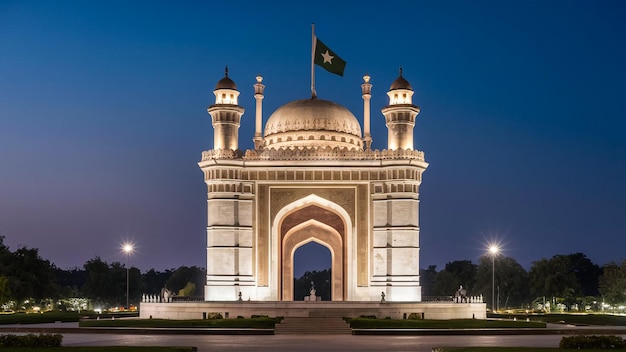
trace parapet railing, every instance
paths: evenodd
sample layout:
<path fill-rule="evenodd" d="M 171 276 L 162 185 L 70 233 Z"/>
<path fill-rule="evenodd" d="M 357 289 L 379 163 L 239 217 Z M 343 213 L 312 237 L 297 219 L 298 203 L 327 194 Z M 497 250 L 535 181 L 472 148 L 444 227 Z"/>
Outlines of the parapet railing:
<path fill-rule="evenodd" d="M 484 303 L 482 294 L 477 296 L 422 296 L 422 302 L 433 303 Z"/>
<path fill-rule="evenodd" d="M 394 160 L 407 159 L 412 160 L 425 161 L 424 152 L 417 150 L 351 150 L 343 148 L 305 148 L 283 149 L 274 150 L 272 149 L 250 150 L 242 151 L 243 150 L 217 149 L 202 152 L 202 161 L 217 159 L 269 160 Z"/>
<path fill-rule="evenodd" d="M 422 302 L 435 303 L 449 303 L 454 301 L 454 297 L 452 296 L 422 296 Z"/>
<path fill-rule="evenodd" d="M 143 294 L 142 297 L 141 302 L 146 303 L 169 303 L 192 302 L 204 302 L 204 296 L 178 296 L 172 295 L 162 296 L 158 294 Z"/>
<path fill-rule="evenodd" d="M 170 302 L 174 303 L 187 302 L 204 302 L 204 297 L 202 296 L 172 296 Z"/>

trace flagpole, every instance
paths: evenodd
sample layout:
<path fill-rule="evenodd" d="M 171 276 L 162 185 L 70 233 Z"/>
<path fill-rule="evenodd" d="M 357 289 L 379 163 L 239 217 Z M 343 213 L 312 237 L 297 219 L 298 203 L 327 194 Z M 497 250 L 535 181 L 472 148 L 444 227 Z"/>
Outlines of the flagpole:
<path fill-rule="evenodd" d="M 311 61 L 311 95 L 312 99 L 317 97 L 316 96 L 315 86 L 314 65 L 315 47 L 316 43 L 314 30 L 315 26 L 313 22 L 311 25 L 312 31 L 312 40 Z"/>

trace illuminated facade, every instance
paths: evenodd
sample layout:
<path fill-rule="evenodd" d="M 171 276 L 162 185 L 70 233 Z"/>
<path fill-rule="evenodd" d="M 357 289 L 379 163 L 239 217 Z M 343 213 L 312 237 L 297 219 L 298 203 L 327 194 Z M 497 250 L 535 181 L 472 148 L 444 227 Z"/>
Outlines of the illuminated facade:
<path fill-rule="evenodd" d="M 388 131 L 387 150 L 371 150 L 370 117 L 371 86 L 368 75 L 361 86 L 363 101 L 363 126 L 347 108 L 330 101 L 314 98 L 289 102 L 272 113 L 262 128 L 262 101 L 265 95 L 261 76 L 257 77 L 254 86 L 254 97 L 256 101 L 254 149 L 241 151 L 238 145 L 238 131 L 244 110 L 238 103 L 239 91 L 226 70 L 226 76 L 218 82 L 214 91 L 215 103 L 208 108 L 214 127 L 214 149 L 203 152 L 200 164 L 207 187 L 207 276 L 205 290 L 205 301 L 233 301 L 239 299 L 255 301 L 293 301 L 294 252 L 301 246 L 314 241 L 329 249 L 331 256 L 331 300 L 336 301 L 380 301 L 382 292 L 387 301 L 408 302 L 421 302 L 419 270 L 419 189 L 423 173 L 427 167 L 423 152 L 414 149 L 413 132 L 419 109 L 413 102 L 413 89 L 401 72 L 388 91 L 389 105 L 382 109 Z"/>

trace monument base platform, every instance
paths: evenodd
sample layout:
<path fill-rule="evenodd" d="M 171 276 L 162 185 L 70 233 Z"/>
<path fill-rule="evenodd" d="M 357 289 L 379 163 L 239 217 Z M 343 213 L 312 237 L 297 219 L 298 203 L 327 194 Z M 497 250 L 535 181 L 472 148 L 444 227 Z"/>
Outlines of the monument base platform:
<path fill-rule="evenodd" d="M 405 319 L 409 318 L 445 320 L 450 319 L 486 319 L 486 303 L 420 302 L 371 302 L 301 301 L 279 301 L 275 302 L 267 301 L 236 301 L 234 302 L 186 302 L 164 303 L 151 303 L 141 302 L 140 307 L 140 318 L 147 319 L 151 318 L 160 319 L 205 319 L 217 313 L 221 314 L 224 318 L 236 318 L 240 316 L 248 318 L 254 315 L 264 315 L 272 317 L 346 317 L 375 316 L 379 318 Z"/>

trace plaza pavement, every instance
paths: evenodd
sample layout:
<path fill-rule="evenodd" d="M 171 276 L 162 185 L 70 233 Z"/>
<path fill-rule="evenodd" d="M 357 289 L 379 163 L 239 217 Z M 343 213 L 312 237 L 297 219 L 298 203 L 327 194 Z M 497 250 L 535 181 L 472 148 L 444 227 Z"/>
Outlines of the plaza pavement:
<path fill-rule="evenodd" d="M 547 324 L 547 328 L 521 328 L 517 329 L 507 328 L 455 329 L 353 329 L 352 335 L 394 335 L 411 336 L 464 335 L 559 335 L 586 334 L 601 334 L 626 335 L 626 326 L 580 326 L 561 324 Z M 274 329 L 219 328 L 96 328 L 80 328 L 78 322 L 59 322 L 55 323 L 0 325 L 0 333 L 71 333 L 76 334 L 80 333 L 145 334 L 213 335 L 274 335 Z"/>

